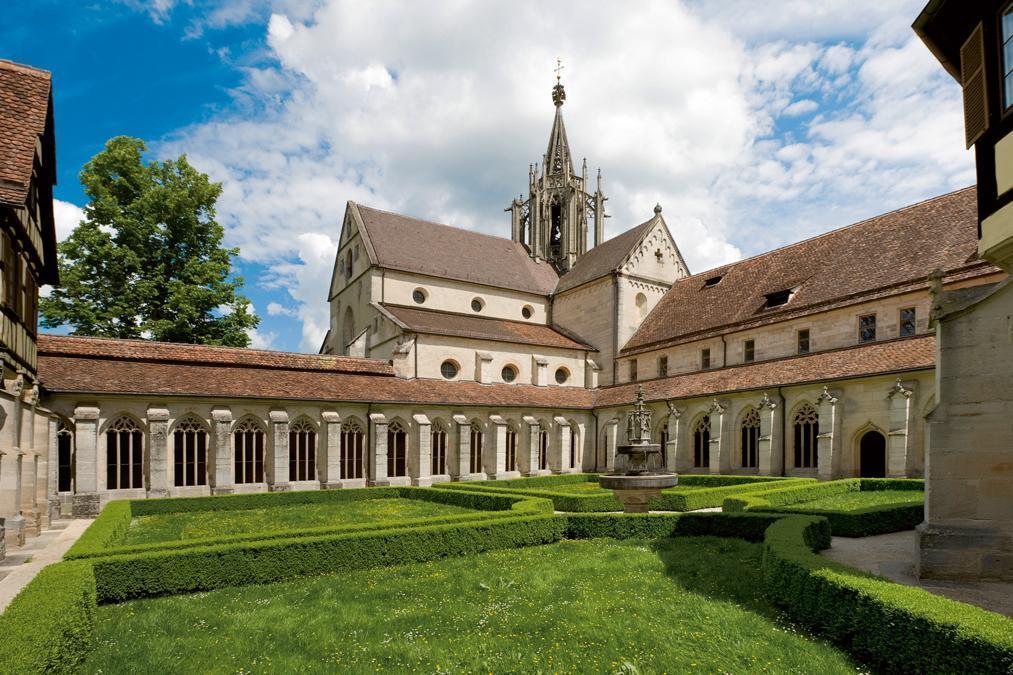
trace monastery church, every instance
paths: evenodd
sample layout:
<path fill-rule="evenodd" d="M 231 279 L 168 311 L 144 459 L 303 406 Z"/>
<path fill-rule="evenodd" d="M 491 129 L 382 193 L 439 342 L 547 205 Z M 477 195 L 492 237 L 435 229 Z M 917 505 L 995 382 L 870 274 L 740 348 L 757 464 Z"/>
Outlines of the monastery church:
<path fill-rule="evenodd" d="M 929 314 L 939 293 L 995 286 L 1006 273 L 979 257 L 976 189 L 963 189 L 717 269 L 691 274 L 658 206 L 644 205 L 645 221 L 606 241 L 603 180 L 574 159 L 563 122 L 565 90 L 559 81 L 551 91 L 555 112 L 545 156 L 529 169 L 527 197 L 511 201 L 500 238 L 347 202 L 340 224 L 340 241 L 329 291 L 330 325 L 319 355 L 38 334 L 36 287 L 57 281 L 52 203 L 54 140 L 50 75 L 32 68 L 0 61 L 0 98 L 18 103 L 0 110 L 0 134 L 18 151 L 0 155 L 0 250 L 4 387 L 0 393 L 0 508 L 8 547 L 20 545 L 60 514 L 90 515 L 110 499 L 432 483 L 610 469 L 625 437 L 625 414 L 642 386 L 669 469 L 688 472 L 835 477 L 924 475 L 927 414 L 934 406 L 936 345 Z"/>

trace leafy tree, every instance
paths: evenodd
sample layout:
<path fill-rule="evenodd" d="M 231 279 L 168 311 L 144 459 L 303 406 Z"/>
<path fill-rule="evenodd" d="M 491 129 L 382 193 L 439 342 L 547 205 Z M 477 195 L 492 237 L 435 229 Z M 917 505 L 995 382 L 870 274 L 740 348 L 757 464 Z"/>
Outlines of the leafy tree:
<path fill-rule="evenodd" d="M 235 346 L 249 345 L 247 330 L 259 324 L 248 299 L 239 292 L 244 280 L 231 274 L 231 262 L 239 249 L 221 247 L 224 231 L 215 219 L 215 204 L 222 187 L 191 166 L 185 156 L 163 162 L 143 163 L 144 142 L 138 139 L 122 136 L 108 140 L 104 150 L 90 160 L 79 175 L 90 202 L 85 207 L 85 218 L 59 247 L 61 286 L 41 302 L 42 325 L 50 328 L 72 325 L 74 334 L 126 338 L 148 337 L 165 341 Z"/>

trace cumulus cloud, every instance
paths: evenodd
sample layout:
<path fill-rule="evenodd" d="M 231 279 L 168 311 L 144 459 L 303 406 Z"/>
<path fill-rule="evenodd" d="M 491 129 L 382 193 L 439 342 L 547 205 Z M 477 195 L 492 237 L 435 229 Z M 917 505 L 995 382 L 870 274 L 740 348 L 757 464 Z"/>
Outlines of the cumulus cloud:
<path fill-rule="evenodd" d="M 64 201 L 58 199 L 54 199 L 54 217 L 57 241 L 60 242 L 64 241 L 84 218 L 84 212 L 82 208 L 72 203 Z"/>
<path fill-rule="evenodd" d="M 218 215 L 244 259 L 269 266 L 272 273 L 260 283 L 286 290 L 293 302 L 267 311 L 301 321 L 301 348 L 316 351 L 328 325 L 326 293 L 346 199 L 496 234 L 507 235 L 508 219 L 501 209 L 526 188 L 528 164 L 541 161 L 551 122 L 552 64 L 562 55 L 567 96 L 564 112 L 572 151 L 604 170 L 610 237 L 646 219 L 658 201 L 692 270 L 699 271 L 973 181 L 973 167 L 961 144 L 959 92 L 907 27 L 920 8 L 914 3 L 786 1 L 777 11 L 747 0 L 681 3 L 645 0 L 634 11 L 618 0 L 600 3 L 591 14 L 581 2 L 449 3 L 217 0 L 203 25 L 261 20 L 272 63 L 249 70 L 232 112 L 180 131 L 159 146 L 161 153 L 187 152 L 192 162 L 225 184 Z"/>

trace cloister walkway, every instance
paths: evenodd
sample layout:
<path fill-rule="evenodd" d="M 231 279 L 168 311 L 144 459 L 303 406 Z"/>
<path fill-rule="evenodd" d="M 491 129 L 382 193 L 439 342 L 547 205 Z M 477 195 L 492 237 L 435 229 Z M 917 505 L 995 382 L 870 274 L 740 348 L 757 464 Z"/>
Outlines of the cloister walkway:
<path fill-rule="evenodd" d="M 37 537 L 29 538 L 24 547 L 8 549 L 6 559 L 0 562 L 0 612 L 6 609 L 15 596 L 45 567 L 62 559 L 64 554 L 82 534 L 93 521 L 92 519 L 61 519 L 53 522 L 51 527 L 43 532 Z"/>

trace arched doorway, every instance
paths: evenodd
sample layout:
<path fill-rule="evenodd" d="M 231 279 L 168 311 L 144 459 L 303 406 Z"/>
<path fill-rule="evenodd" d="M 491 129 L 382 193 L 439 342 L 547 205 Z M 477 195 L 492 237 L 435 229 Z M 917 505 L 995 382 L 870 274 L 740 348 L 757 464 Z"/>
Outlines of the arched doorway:
<path fill-rule="evenodd" d="M 882 433 L 870 430 L 861 437 L 860 444 L 860 477 L 886 477 L 886 440 Z"/>

